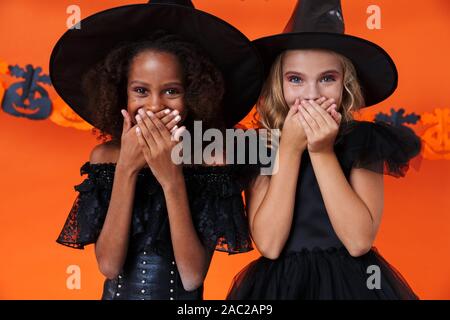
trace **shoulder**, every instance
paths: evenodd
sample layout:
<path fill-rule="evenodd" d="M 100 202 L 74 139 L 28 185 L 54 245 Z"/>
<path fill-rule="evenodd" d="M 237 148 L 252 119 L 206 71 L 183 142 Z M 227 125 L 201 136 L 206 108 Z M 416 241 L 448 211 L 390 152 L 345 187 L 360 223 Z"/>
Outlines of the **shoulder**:
<path fill-rule="evenodd" d="M 89 162 L 92 164 L 99 163 L 116 163 L 118 159 L 120 151 L 120 147 L 110 142 L 106 142 L 96 146 L 93 148 L 90 154 Z"/>
<path fill-rule="evenodd" d="M 382 122 L 355 121 L 347 128 L 351 130 L 337 143 L 337 151 L 341 154 L 343 162 L 349 164 L 350 167 L 364 168 L 375 172 L 388 174 L 394 176 L 404 176 L 408 168 L 408 164 L 409 160 L 418 155 L 421 149 L 421 140 L 410 127 L 400 125 L 396 126 Z"/>
<path fill-rule="evenodd" d="M 349 143 L 363 145 L 367 147 L 373 147 L 377 146 L 382 147 L 391 147 L 396 146 L 401 147 L 407 145 L 420 146 L 420 139 L 411 128 L 403 125 L 397 125 L 395 126 L 389 123 L 381 122 L 357 121 L 353 120 L 344 126 L 340 130 L 343 135 Z"/>

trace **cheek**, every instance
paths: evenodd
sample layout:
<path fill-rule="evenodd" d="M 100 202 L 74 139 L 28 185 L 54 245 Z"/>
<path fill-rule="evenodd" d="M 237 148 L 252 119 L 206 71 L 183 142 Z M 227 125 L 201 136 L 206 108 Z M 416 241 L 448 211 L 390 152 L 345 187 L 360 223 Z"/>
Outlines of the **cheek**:
<path fill-rule="evenodd" d="M 140 103 L 141 104 L 143 103 L 137 99 L 133 97 L 128 97 L 127 101 L 127 105 L 129 110 L 130 111 L 134 110 L 135 112 L 138 108 Z"/>
<path fill-rule="evenodd" d="M 148 97 L 139 97 L 135 95 L 132 93 L 128 92 L 127 103 L 127 104 L 129 111 L 130 114 L 137 114 L 137 110 L 141 107 L 145 106 L 148 101 Z"/>
<path fill-rule="evenodd" d="M 135 118 L 136 113 L 137 115 L 137 110 L 139 109 L 140 105 L 137 104 L 136 101 L 131 101 L 129 100 L 128 102 L 127 111 L 131 118 L 132 123 L 134 124 L 138 123 L 137 122 Z"/>
<path fill-rule="evenodd" d="M 335 85 L 327 87 L 322 91 L 322 95 L 328 98 L 333 98 L 336 102 L 337 100 L 337 106 L 338 104 L 339 108 L 342 100 L 342 93 L 343 87 L 341 83 Z"/>
<path fill-rule="evenodd" d="M 180 113 L 181 118 L 180 123 L 184 122 L 188 114 L 188 110 L 187 108 L 183 106 L 182 108 L 178 109 L 177 109 Z"/>
<path fill-rule="evenodd" d="M 185 103 L 184 98 L 179 98 L 175 99 L 170 99 L 170 100 L 166 102 L 166 106 L 173 110 L 177 110 L 178 111 L 182 118 L 182 120 L 184 120 L 186 116 L 188 111 L 185 105 Z"/>
<path fill-rule="evenodd" d="M 187 112 L 187 108 L 186 108 L 184 103 L 182 100 L 181 102 L 173 106 L 172 109 L 176 110 L 181 114 L 185 114 Z"/>
<path fill-rule="evenodd" d="M 300 90 L 299 88 L 294 87 L 288 83 L 284 81 L 283 86 L 283 93 L 285 101 L 286 102 L 288 106 L 292 106 L 297 98 L 299 98 Z"/>

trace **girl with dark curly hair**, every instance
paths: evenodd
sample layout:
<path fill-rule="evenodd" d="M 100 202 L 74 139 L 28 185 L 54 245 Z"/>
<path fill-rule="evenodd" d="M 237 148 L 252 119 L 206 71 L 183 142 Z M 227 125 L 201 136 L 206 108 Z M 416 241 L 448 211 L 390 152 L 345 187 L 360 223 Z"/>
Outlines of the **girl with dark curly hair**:
<path fill-rule="evenodd" d="M 157 112 L 156 116 L 171 130 L 178 127 L 176 123 L 184 123 L 190 129 L 193 125 L 193 120 L 201 120 L 206 128 L 224 128 L 221 104 L 224 92 L 224 82 L 221 72 L 199 48 L 175 35 L 159 29 L 149 37 L 140 41 L 121 44 L 107 55 L 105 60 L 89 71 L 83 80 L 83 88 L 89 98 L 89 103 L 94 117 L 100 119 L 96 127 L 102 131 L 101 136 L 104 142 L 110 138 L 110 144 L 120 145 L 121 140 L 123 119 L 121 112 L 123 105 L 128 107 L 123 114 L 131 117 L 131 123 L 136 124 L 135 118 L 138 108 L 148 103 L 153 103 L 153 111 Z M 146 66 L 149 74 L 156 75 L 164 74 L 170 70 L 167 66 L 174 66 L 175 74 L 167 74 L 179 79 L 179 83 L 169 83 L 162 88 L 168 109 L 164 110 L 158 110 L 159 101 L 149 101 L 149 91 L 148 84 L 138 80 L 145 76 Z M 161 70 L 152 70 L 152 62 L 155 58 L 163 64 Z"/>
<path fill-rule="evenodd" d="M 56 90 L 79 115 L 91 123 L 110 139 L 92 150 L 89 161 L 82 166 L 81 173 L 89 176 L 75 188 L 79 193 L 56 242 L 81 250 L 86 244 L 95 243 L 95 253 L 100 271 L 106 276 L 102 299 L 202 299 L 203 284 L 214 250 L 236 253 L 252 250 L 241 193 L 245 187 L 239 178 L 239 166 L 227 165 L 203 165 L 185 166 L 175 164 L 171 158 L 171 151 L 183 130 L 190 130 L 193 120 L 201 120 L 206 127 L 224 128 L 238 122 L 251 108 L 257 97 L 262 76 L 259 58 L 247 38 L 235 29 L 217 18 L 190 7 L 165 4 L 146 4 L 114 8 L 82 20 L 81 34 L 68 31 L 60 40 L 52 53 L 50 73 Z M 231 103 L 240 92 L 239 103 Z"/>

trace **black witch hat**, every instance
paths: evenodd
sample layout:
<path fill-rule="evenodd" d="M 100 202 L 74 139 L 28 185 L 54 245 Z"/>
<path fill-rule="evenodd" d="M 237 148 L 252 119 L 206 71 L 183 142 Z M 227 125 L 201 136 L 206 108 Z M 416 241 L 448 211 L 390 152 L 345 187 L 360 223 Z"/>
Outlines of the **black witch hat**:
<path fill-rule="evenodd" d="M 351 60 L 355 67 L 359 81 L 361 85 L 365 100 L 365 108 L 378 103 L 389 97 L 397 89 L 398 75 L 394 62 L 385 50 L 379 46 L 367 40 L 343 33 L 345 28 L 340 0 L 299 0 L 289 21 L 283 33 L 254 40 L 253 42 L 260 52 L 266 69 L 266 74 L 270 69 L 271 65 L 279 54 L 286 50 L 301 49 L 326 49 L 339 53 Z"/>
<path fill-rule="evenodd" d="M 82 20 L 80 29 L 71 29 L 64 33 L 53 49 L 50 60 L 50 75 L 53 86 L 62 99 L 82 118 L 92 125 L 97 126 L 97 120 L 92 114 L 88 107 L 88 100 L 82 89 L 82 80 L 85 74 L 108 54 L 120 42 L 138 41 L 150 35 L 156 30 L 161 29 L 179 36 L 200 46 L 222 73 L 225 82 L 224 109 L 225 124 L 230 127 L 242 120 L 251 109 L 259 95 L 263 79 L 263 68 L 259 54 L 247 37 L 234 27 L 217 17 L 202 11 L 195 9 L 190 0 L 154 0 L 146 4 L 127 5 L 99 12 Z"/>

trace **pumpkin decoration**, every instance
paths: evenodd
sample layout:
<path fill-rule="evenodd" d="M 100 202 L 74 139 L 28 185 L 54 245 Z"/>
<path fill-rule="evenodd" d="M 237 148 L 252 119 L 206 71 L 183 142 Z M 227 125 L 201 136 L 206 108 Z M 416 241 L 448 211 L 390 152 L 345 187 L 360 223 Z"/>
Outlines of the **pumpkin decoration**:
<path fill-rule="evenodd" d="M 5 112 L 17 117 L 22 117 L 34 120 L 42 120 L 48 118 L 51 112 L 51 102 L 48 96 L 48 92 L 41 84 L 51 85 L 48 75 L 42 74 L 42 67 L 33 67 L 30 63 L 23 68 L 17 65 L 13 66 L 8 66 L 8 71 L 10 75 L 18 79 L 19 81 L 12 83 L 6 90 L 2 102 L 2 108 Z"/>
<path fill-rule="evenodd" d="M 53 101 L 53 111 L 50 117 L 50 120 L 59 125 L 65 127 L 71 127 L 82 130 L 89 130 L 93 128 L 93 126 L 89 124 L 80 117 L 58 96 Z"/>
<path fill-rule="evenodd" d="M 431 160 L 450 160 L 450 140 L 449 136 L 450 128 L 450 108 L 437 108 L 432 112 L 427 112 L 421 115 L 421 123 L 427 127 L 421 137 L 424 143 L 423 154 L 424 158 Z"/>

